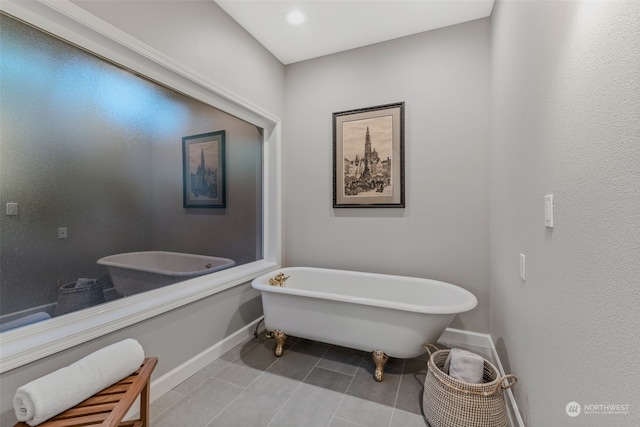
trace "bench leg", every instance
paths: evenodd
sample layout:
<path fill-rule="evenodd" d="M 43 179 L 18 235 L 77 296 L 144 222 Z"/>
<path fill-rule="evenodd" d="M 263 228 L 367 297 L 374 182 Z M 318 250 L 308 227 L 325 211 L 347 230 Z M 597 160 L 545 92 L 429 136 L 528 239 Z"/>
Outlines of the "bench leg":
<path fill-rule="evenodd" d="M 149 427 L 149 416 L 150 412 L 149 408 L 150 392 L 150 383 L 148 379 L 145 385 L 141 392 L 140 397 L 140 418 L 143 427 Z"/>

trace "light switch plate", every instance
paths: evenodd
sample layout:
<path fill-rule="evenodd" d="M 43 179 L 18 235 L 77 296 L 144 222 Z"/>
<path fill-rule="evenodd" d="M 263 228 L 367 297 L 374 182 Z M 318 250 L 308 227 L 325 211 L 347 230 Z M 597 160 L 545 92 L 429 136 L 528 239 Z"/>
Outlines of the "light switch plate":
<path fill-rule="evenodd" d="M 553 213 L 554 215 L 554 205 L 553 194 L 545 196 L 544 205 L 545 203 L 544 210 L 545 214 L 544 221 L 545 226 L 549 228 L 553 228 L 554 226 Z"/>

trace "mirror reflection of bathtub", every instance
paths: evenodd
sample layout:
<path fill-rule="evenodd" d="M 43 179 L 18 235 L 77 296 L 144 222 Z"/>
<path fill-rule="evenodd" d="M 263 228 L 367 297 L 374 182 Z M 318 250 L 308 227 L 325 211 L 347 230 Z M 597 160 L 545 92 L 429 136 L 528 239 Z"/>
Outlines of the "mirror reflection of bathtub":
<path fill-rule="evenodd" d="M 117 254 L 104 257 L 98 260 L 98 264 L 106 266 L 116 291 L 123 296 L 127 296 L 186 280 L 191 278 L 208 274 L 234 266 L 235 262 L 231 259 L 227 258 L 163 251 L 143 251 Z"/>

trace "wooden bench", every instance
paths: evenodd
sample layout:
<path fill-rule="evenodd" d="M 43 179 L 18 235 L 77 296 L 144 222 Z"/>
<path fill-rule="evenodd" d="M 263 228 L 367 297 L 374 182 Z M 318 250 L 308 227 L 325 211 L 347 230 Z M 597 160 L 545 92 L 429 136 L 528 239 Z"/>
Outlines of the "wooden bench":
<path fill-rule="evenodd" d="M 149 427 L 149 409 L 150 377 L 158 361 L 157 357 L 147 357 L 137 371 L 113 385 L 108 387 L 77 405 L 38 425 L 38 427 L 77 427 L 81 426 L 124 427 Z M 140 418 L 136 420 L 121 422 L 134 403 L 138 396 L 140 396 Z M 20 421 L 15 427 L 30 427 L 29 425 Z"/>

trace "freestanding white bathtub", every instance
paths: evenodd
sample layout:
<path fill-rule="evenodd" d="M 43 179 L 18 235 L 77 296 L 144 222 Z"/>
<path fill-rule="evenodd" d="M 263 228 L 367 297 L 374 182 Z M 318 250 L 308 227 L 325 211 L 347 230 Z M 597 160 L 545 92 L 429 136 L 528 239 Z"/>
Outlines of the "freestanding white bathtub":
<path fill-rule="evenodd" d="M 282 346 L 287 335 L 294 336 L 366 351 L 372 351 L 376 365 L 376 380 L 381 381 L 383 376 L 382 370 L 387 357 L 412 358 L 424 353 L 422 344 L 435 342 L 457 314 L 475 309 L 478 300 L 472 293 L 456 285 L 428 279 L 338 270 L 303 267 L 290 267 L 263 275 L 253 280 L 252 287 L 261 291 L 265 323 L 267 331 L 273 331 L 277 341 L 276 355 L 282 354 Z M 280 286 L 275 273 L 280 273 L 289 278 Z"/>
<path fill-rule="evenodd" d="M 107 266 L 108 271 L 116 291 L 123 296 L 127 296 L 164 286 L 231 267 L 236 264 L 233 260 L 226 258 L 163 251 L 143 251 L 117 254 L 104 257 L 98 260 L 98 264 Z"/>

